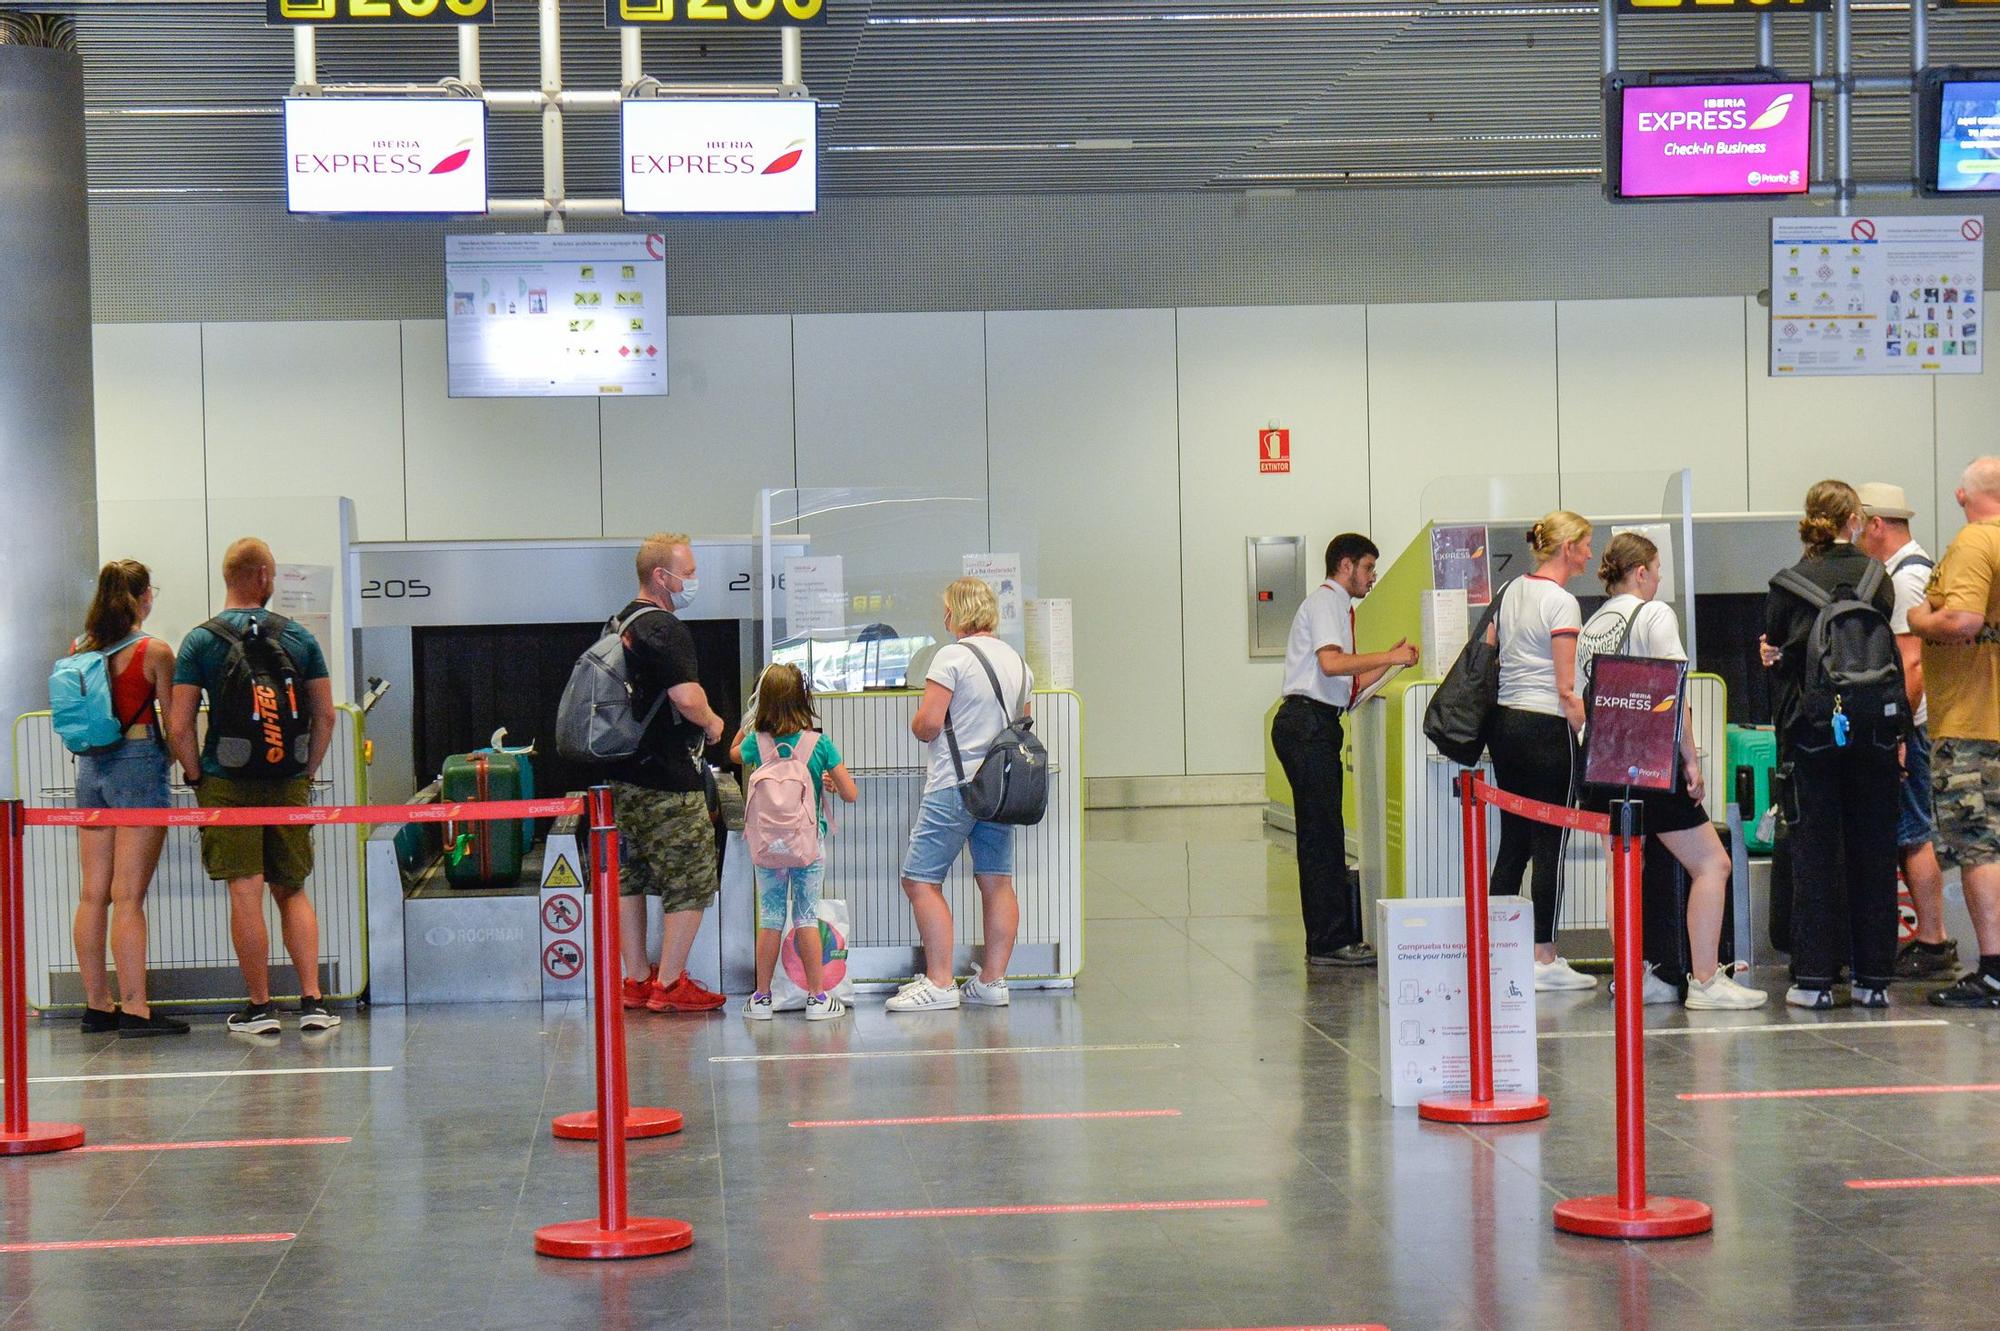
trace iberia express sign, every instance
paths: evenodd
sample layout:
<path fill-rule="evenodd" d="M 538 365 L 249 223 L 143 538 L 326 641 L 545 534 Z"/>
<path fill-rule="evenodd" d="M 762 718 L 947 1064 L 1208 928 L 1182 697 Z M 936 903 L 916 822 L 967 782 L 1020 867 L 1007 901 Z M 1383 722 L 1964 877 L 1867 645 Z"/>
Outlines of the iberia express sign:
<path fill-rule="evenodd" d="M 794 26 L 826 22 L 825 0 L 605 0 L 606 26 L 617 27 L 672 25 L 682 27 L 725 26 Z"/>
<path fill-rule="evenodd" d="M 339 25 L 371 25 L 423 23 L 460 24 L 492 24 L 494 0 L 265 0 L 268 25 L 334 24 Z"/>
<path fill-rule="evenodd" d="M 716 213 L 809 213 L 816 210 L 816 103 L 805 99 L 627 99 L 622 107 L 623 209 L 629 214 Z"/>

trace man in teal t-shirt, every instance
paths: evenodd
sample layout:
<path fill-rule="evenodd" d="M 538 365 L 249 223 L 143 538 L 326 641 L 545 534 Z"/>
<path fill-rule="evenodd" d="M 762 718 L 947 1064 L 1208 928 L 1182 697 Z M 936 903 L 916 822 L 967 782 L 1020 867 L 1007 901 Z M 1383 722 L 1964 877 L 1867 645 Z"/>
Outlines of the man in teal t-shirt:
<path fill-rule="evenodd" d="M 279 910 L 284 938 L 298 974 L 301 1030 L 325 1030 L 340 1023 L 323 1001 L 318 969 L 319 927 L 315 910 L 302 888 L 313 867 L 311 827 L 303 826 L 214 826 L 201 828 L 203 864 L 211 880 L 228 882 L 234 941 L 249 1003 L 227 1020 L 230 1031 L 259 1035 L 279 1031 L 280 1023 L 270 1001 L 267 929 L 262 902 L 267 886 Z M 322 649 L 307 630 L 289 621 L 278 639 L 297 672 L 311 729 L 306 772 L 290 779 L 249 779 L 228 775 L 217 759 L 217 731 L 212 726 L 199 753 L 195 746 L 196 722 L 204 691 L 213 702 L 231 652 L 228 642 L 204 625 L 185 637 L 176 660 L 169 723 L 175 756 L 201 807 L 217 809 L 303 806 L 310 803 L 311 783 L 333 740 L 336 718 L 328 667 Z M 246 537 L 231 544 L 222 564 L 227 598 L 217 617 L 238 630 L 269 621 L 267 604 L 275 589 L 276 563 L 270 548 L 261 540 Z"/>

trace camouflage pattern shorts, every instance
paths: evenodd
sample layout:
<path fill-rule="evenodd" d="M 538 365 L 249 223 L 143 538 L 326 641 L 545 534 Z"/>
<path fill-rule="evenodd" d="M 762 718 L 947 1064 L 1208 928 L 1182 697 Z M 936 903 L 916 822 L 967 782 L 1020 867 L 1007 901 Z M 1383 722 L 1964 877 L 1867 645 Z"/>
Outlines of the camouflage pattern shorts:
<path fill-rule="evenodd" d="M 2000 862 L 2000 741 L 1960 739 L 1939 739 L 1933 755 L 1933 785 L 1938 834 L 1937 852 L 1944 867 L 1962 869 Z"/>
<path fill-rule="evenodd" d="M 703 910 L 716 896 L 719 885 L 715 835 L 703 792 L 662 792 L 613 781 L 614 819 L 620 835 L 620 894 L 627 896 L 645 893 L 660 897 L 664 911 Z"/>

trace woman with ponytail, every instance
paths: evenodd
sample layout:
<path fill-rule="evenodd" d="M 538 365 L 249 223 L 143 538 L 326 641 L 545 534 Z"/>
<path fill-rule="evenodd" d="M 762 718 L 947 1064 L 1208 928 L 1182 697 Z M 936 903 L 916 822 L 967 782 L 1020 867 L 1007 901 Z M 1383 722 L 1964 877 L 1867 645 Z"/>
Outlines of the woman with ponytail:
<path fill-rule="evenodd" d="M 1766 634 L 1783 789 L 1781 811 L 1790 825 L 1792 986 L 1785 999 L 1792 1006 L 1823 1010 L 1838 1005 L 1834 987 L 1843 968 L 1851 968 L 1853 1001 L 1864 1007 L 1886 1007 L 1897 947 L 1897 829 L 1900 793 L 1899 758 L 1893 735 L 1885 742 L 1873 718 L 1854 717 L 1852 743 L 1844 730 L 1825 736 L 1805 710 L 1811 634 L 1820 609 L 1797 592 L 1775 583 L 1767 597 Z M 1871 602 L 1887 623 L 1894 610 L 1895 588 L 1880 566 L 1852 544 L 1865 521 L 1857 491 L 1843 481 L 1825 480 L 1809 489 L 1799 530 L 1805 554 L 1791 570 L 1837 599 L 1856 597 L 1872 566 L 1878 575 Z"/>
<path fill-rule="evenodd" d="M 1576 513 L 1559 510 L 1536 522 L 1527 534 L 1538 567 L 1504 588 L 1492 635 L 1499 650 L 1499 704 L 1489 742 L 1496 785 L 1504 790 L 1552 805 L 1571 803 L 1575 735 L 1584 721 L 1576 671 L 1577 640 L 1582 624 L 1580 605 L 1565 585 L 1591 567 L 1592 525 Z M 1558 828 L 1506 813 L 1490 884 L 1494 894 L 1518 894 L 1531 862 L 1535 924 L 1535 989 L 1543 991 L 1594 988 L 1597 980 L 1574 970 L 1558 956 L 1554 939 L 1559 903 L 1563 832 Z"/>
<path fill-rule="evenodd" d="M 113 561 L 102 568 L 82 634 L 71 649 L 103 651 L 112 693 L 112 708 L 125 733 L 114 747 L 79 755 L 76 788 L 77 808 L 134 809 L 169 807 L 169 763 L 163 699 L 170 696 L 175 655 L 169 644 L 142 631 L 157 594 L 146 565 L 130 559 Z M 187 1024 L 152 1012 L 146 996 L 147 926 L 143 903 L 163 849 L 165 827 L 80 829 L 81 890 L 73 934 L 86 1001 L 81 1027 L 86 1034 L 117 1032 L 123 1039 L 188 1032 Z M 116 963 L 119 997 L 115 1006 L 106 965 L 107 932 Z"/>

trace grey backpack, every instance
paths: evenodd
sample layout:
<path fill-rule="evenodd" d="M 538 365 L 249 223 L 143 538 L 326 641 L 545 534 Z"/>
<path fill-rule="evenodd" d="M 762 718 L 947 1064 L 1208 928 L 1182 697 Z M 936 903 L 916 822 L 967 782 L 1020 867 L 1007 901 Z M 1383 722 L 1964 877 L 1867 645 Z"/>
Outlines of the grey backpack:
<path fill-rule="evenodd" d="M 996 671 L 984 653 L 966 639 L 957 644 L 971 651 L 984 668 L 1002 709 L 1013 718 L 994 740 L 976 772 L 968 781 L 948 711 L 944 728 L 966 808 L 977 820 L 1010 825 L 1036 825 L 1044 818 L 1048 797 L 1048 756 L 1026 712 L 1025 686 L 1019 706 L 1010 710 Z"/>
<path fill-rule="evenodd" d="M 598 641 L 578 658 L 558 706 L 556 744 L 560 757 L 576 763 L 604 764 L 628 759 L 638 753 L 644 734 L 668 699 L 664 688 L 642 714 L 635 705 L 636 692 L 624 638 L 634 622 L 649 613 L 660 613 L 659 606 L 643 606 L 622 621 L 612 618 Z"/>

